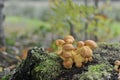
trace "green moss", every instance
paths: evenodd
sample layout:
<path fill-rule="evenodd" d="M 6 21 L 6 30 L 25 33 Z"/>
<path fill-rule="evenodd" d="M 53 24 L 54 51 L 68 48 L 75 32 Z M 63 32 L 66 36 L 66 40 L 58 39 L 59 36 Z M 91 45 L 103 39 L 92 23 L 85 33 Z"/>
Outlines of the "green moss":
<path fill-rule="evenodd" d="M 12 78 L 14 78 L 16 80 L 51 80 L 55 79 L 58 75 L 59 77 L 59 75 L 61 71 L 60 68 L 61 70 L 61 65 L 59 61 L 57 56 L 53 53 L 49 53 L 49 54 L 43 49 L 45 48 L 41 48 L 35 47 L 34 48 L 28 51 L 28 55 L 26 59 L 23 61 L 22 62 L 16 69 L 14 73 L 11 77 Z"/>
<path fill-rule="evenodd" d="M 102 63 L 100 64 L 94 65 L 90 65 L 88 68 L 88 72 L 83 73 L 80 75 L 79 76 L 79 80 L 108 80 L 110 76 L 110 73 L 108 72 L 112 71 L 112 66 L 108 64 Z"/>
<path fill-rule="evenodd" d="M 60 68 L 61 70 L 61 65 L 59 61 L 56 59 L 58 59 L 58 55 L 57 57 L 54 53 L 51 53 L 47 54 L 42 52 L 42 55 L 41 53 L 40 55 L 41 52 L 38 51 L 42 51 L 38 49 L 37 51 L 35 47 L 35 50 L 30 51 L 35 54 L 32 54 L 32 60 L 35 60 L 36 61 L 35 66 L 31 72 L 33 73 L 31 74 L 33 78 L 33 79 L 38 80 L 50 80 L 55 79 L 58 75 L 59 77 L 59 75 L 61 71 Z"/>
<path fill-rule="evenodd" d="M 92 72 L 99 72 L 105 70 L 105 69 L 110 71 L 111 69 L 111 65 L 106 65 L 105 63 L 101 63 L 101 64 L 94 65 L 90 65 L 88 68 L 89 71 Z"/>
<path fill-rule="evenodd" d="M 57 77 L 58 75 L 59 77 L 60 71 L 60 66 L 61 66 L 58 62 L 51 59 L 49 59 L 45 61 L 40 63 L 37 65 L 36 66 L 33 71 L 33 75 L 35 79 L 36 80 L 51 80 Z"/>
<path fill-rule="evenodd" d="M 94 55 L 93 54 L 94 60 L 95 61 L 98 63 L 101 63 L 110 62 L 108 63 L 113 64 L 115 60 L 119 60 L 120 58 L 120 44 L 116 43 L 107 43 L 103 42 L 105 43 L 98 43 L 98 46 L 100 46 L 93 51 Z"/>
<path fill-rule="evenodd" d="M 45 53 L 39 51 L 45 51 L 43 50 L 42 49 L 42 48 L 37 50 L 37 48 L 33 49 L 31 52 L 33 53 L 31 59 L 35 61 L 36 61 L 35 65 L 31 72 L 33 73 L 31 74 L 33 78 L 33 79 L 38 80 L 52 80 L 56 78 L 58 75 L 59 77 L 59 75 L 61 71 L 60 68 L 61 70 L 61 65 L 59 61 L 58 60 L 58 56 L 53 53 L 48 53 L 47 55 L 46 51 Z"/>
<path fill-rule="evenodd" d="M 9 80 L 10 75 L 5 75 L 7 76 L 2 77 L 2 80 Z"/>

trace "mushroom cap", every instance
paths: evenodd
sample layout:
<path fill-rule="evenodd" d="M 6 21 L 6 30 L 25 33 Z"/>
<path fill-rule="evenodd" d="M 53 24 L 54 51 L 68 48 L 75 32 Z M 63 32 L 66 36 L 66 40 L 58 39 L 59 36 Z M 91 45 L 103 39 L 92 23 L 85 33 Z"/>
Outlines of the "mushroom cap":
<path fill-rule="evenodd" d="M 69 60 L 63 62 L 64 67 L 68 69 L 72 68 L 73 61 Z"/>
<path fill-rule="evenodd" d="M 84 46 L 84 42 L 82 41 L 78 41 L 77 43 L 77 47 L 80 48 Z"/>
<path fill-rule="evenodd" d="M 69 52 L 64 52 L 62 55 L 63 57 L 68 58 L 72 57 L 72 54 Z"/>
<path fill-rule="evenodd" d="M 79 68 L 82 67 L 82 63 L 76 63 L 75 66 Z"/>
<path fill-rule="evenodd" d="M 87 58 L 92 57 L 93 56 L 93 52 L 92 51 L 88 46 L 85 46 L 81 48 L 81 53 L 80 53 L 82 57 Z"/>
<path fill-rule="evenodd" d="M 117 59 L 114 63 L 115 65 L 120 66 L 120 61 L 118 60 Z"/>
<path fill-rule="evenodd" d="M 86 47 L 87 46 L 88 46 L 92 49 L 96 48 L 97 47 L 97 43 L 95 41 L 91 40 L 87 40 L 84 42 Z"/>
<path fill-rule="evenodd" d="M 74 41 L 74 37 L 70 35 L 69 35 L 65 37 L 64 36 L 64 40 L 69 39 L 73 39 Z"/>
<path fill-rule="evenodd" d="M 60 46 L 64 44 L 66 42 L 64 40 L 60 39 L 59 39 L 55 41 L 55 44 L 58 46 Z"/>
<path fill-rule="evenodd" d="M 71 44 L 75 41 L 72 39 L 66 39 L 65 42 L 67 44 Z"/>
<path fill-rule="evenodd" d="M 67 43 L 73 43 L 75 39 L 74 38 L 73 36 L 69 35 L 65 37 L 64 36 L 64 41 Z"/>
<path fill-rule="evenodd" d="M 73 45 L 71 44 L 65 44 L 63 47 L 63 49 L 67 51 L 72 50 L 74 50 L 75 49 Z"/>

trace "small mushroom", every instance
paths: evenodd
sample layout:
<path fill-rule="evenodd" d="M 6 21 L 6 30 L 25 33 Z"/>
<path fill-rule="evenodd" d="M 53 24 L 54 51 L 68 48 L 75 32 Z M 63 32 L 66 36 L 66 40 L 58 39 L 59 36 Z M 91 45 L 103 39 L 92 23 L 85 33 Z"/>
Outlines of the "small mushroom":
<path fill-rule="evenodd" d="M 82 67 L 83 64 L 82 64 L 85 60 L 80 54 L 76 54 L 75 56 L 74 54 L 74 58 L 75 66 L 79 68 Z"/>
<path fill-rule="evenodd" d="M 74 65 L 79 68 L 83 66 L 82 62 L 79 62 Z"/>
<path fill-rule="evenodd" d="M 88 46 L 85 46 L 81 48 L 81 53 L 80 53 L 82 57 L 87 58 L 89 58 L 93 56 L 93 52 L 92 51 Z"/>
<path fill-rule="evenodd" d="M 120 72 L 118 75 L 118 80 L 120 80 Z"/>
<path fill-rule="evenodd" d="M 60 57 L 64 60 L 68 59 L 69 58 L 73 58 L 74 52 L 73 53 L 74 47 L 72 44 L 65 44 L 63 47 L 62 53 Z"/>
<path fill-rule="evenodd" d="M 117 60 L 113 63 L 115 64 L 114 68 L 116 72 L 117 71 L 119 74 L 120 72 L 120 61 L 118 60 Z"/>
<path fill-rule="evenodd" d="M 64 52 L 64 54 L 62 51 L 62 55 L 61 53 L 60 58 L 64 61 L 70 59 L 68 58 L 72 58 L 72 54 L 68 52 Z"/>
<path fill-rule="evenodd" d="M 63 47 L 64 50 L 66 51 L 70 51 L 75 49 L 73 45 L 71 44 L 65 44 Z"/>
<path fill-rule="evenodd" d="M 77 43 L 77 47 L 80 48 L 84 46 L 85 45 L 83 41 L 78 41 Z"/>
<path fill-rule="evenodd" d="M 73 54 L 74 46 L 71 44 L 67 44 L 63 45 L 63 47 L 62 54 L 60 56 L 63 61 L 63 63 L 64 67 L 68 69 L 71 68 L 72 68 L 73 62 Z"/>
<path fill-rule="evenodd" d="M 66 44 L 72 44 L 74 41 L 75 40 L 73 36 L 67 35 L 69 36 L 64 37 L 64 40 Z"/>
<path fill-rule="evenodd" d="M 84 45 L 84 42 L 82 41 L 78 41 L 77 44 L 77 46 L 75 50 L 76 55 L 81 53 L 81 49 Z"/>
<path fill-rule="evenodd" d="M 63 62 L 63 66 L 68 69 L 72 68 L 73 63 L 72 59 L 68 59 L 70 60 L 67 60 Z"/>
<path fill-rule="evenodd" d="M 90 57 L 89 56 L 88 61 L 92 62 L 90 61 L 93 61 L 93 59 L 94 58 Z"/>
<path fill-rule="evenodd" d="M 72 54 L 68 52 L 65 52 L 63 55 L 63 57 L 68 58 L 72 57 Z"/>
<path fill-rule="evenodd" d="M 60 39 L 59 39 L 55 41 L 55 43 L 57 46 L 61 46 L 66 42 L 64 40 Z"/>
<path fill-rule="evenodd" d="M 97 47 L 97 43 L 95 41 L 91 40 L 87 40 L 84 42 L 86 47 L 87 46 L 88 46 L 92 49 L 96 48 Z"/>
<path fill-rule="evenodd" d="M 55 41 L 55 43 L 58 47 L 57 55 L 58 54 L 59 56 L 62 52 L 62 48 L 65 43 L 65 41 L 61 39 L 59 39 Z"/>

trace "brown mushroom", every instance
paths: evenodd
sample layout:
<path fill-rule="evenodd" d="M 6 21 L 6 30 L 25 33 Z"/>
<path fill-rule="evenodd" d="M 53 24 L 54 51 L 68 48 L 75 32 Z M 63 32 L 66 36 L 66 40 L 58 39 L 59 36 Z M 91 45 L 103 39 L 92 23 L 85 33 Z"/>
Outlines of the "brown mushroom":
<path fill-rule="evenodd" d="M 55 43 L 57 46 L 61 46 L 66 42 L 64 40 L 60 39 L 59 39 L 55 41 Z"/>
<path fill-rule="evenodd" d="M 74 53 L 75 54 L 73 50 L 75 49 L 73 45 L 71 44 L 66 44 L 64 45 L 63 46 L 62 55 L 61 56 L 67 59 L 68 58 L 73 58 Z"/>
<path fill-rule="evenodd" d="M 67 60 L 63 62 L 63 66 L 68 69 L 72 68 L 73 62 L 72 60 Z"/>
<path fill-rule="evenodd" d="M 114 67 L 115 71 L 119 72 L 120 74 L 120 67 L 119 69 L 120 65 L 120 61 L 118 60 L 117 60 L 114 62 L 115 66 Z"/>
<path fill-rule="evenodd" d="M 93 61 L 93 59 L 94 58 L 90 57 L 89 56 L 88 61 L 92 62 L 90 61 Z"/>
<path fill-rule="evenodd" d="M 79 68 L 82 67 L 83 64 L 80 62 L 78 63 L 76 63 L 75 66 Z"/>
<path fill-rule="evenodd" d="M 83 64 L 82 64 L 85 60 L 79 53 L 78 55 L 74 55 L 74 58 L 75 66 L 79 68 L 83 66 Z"/>
<path fill-rule="evenodd" d="M 82 41 L 78 41 L 77 43 L 77 47 L 80 48 L 84 46 L 84 42 Z"/>
<path fill-rule="evenodd" d="M 120 65 L 120 61 L 118 60 L 117 60 L 113 63 L 118 66 Z"/>
<path fill-rule="evenodd" d="M 71 44 L 65 44 L 63 47 L 64 50 L 66 51 L 70 51 L 75 49 L 73 45 Z"/>
<path fill-rule="evenodd" d="M 64 40 L 66 44 L 72 44 L 74 41 L 74 37 L 69 35 L 65 37 Z"/>
<path fill-rule="evenodd" d="M 68 58 L 72 57 L 72 54 L 68 52 L 64 52 L 64 54 L 62 56 L 66 58 Z"/>
<path fill-rule="evenodd" d="M 89 58 L 93 56 L 93 52 L 92 51 L 88 46 L 85 46 L 81 48 L 81 53 L 80 53 L 82 57 L 87 58 Z"/>
<path fill-rule="evenodd" d="M 57 55 L 58 53 L 58 55 L 62 54 L 62 48 L 65 42 L 64 40 L 60 39 L 59 39 L 55 41 L 55 43 L 58 47 Z"/>
<path fill-rule="evenodd" d="M 95 41 L 91 40 L 87 40 L 84 42 L 86 47 L 87 46 L 88 46 L 92 49 L 96 48 L 97 47 L 97 43 Z"/>

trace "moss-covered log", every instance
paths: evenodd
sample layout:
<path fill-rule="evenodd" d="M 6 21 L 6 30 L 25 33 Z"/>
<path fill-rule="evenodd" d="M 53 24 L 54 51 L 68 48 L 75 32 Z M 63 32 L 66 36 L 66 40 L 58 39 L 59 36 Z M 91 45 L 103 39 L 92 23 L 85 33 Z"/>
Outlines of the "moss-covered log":
<path fill-rule="evenodd" d="M 42 48 L 35 48 L 31 49 L 28 53 L 28 56 L 26 60 L 21 63 L 12 75 L 11 74 L 9 80 L 117 80 L 117 72 L 115 72 L 113 68 L 115 59 L 116 60 L 120 60 L 120 44 L 114 44 L 100 43 L 98 49 L 97 47 L 94 51 L 93 61 L 86 64 L 82 67 L 81 68 L 77 68 L 73 65 L 74 66 L 70 69 L 65 69 L 62 65 L 62 61 L 58 56 L 53 53 L 51 53 L 47 54 Z"/>

